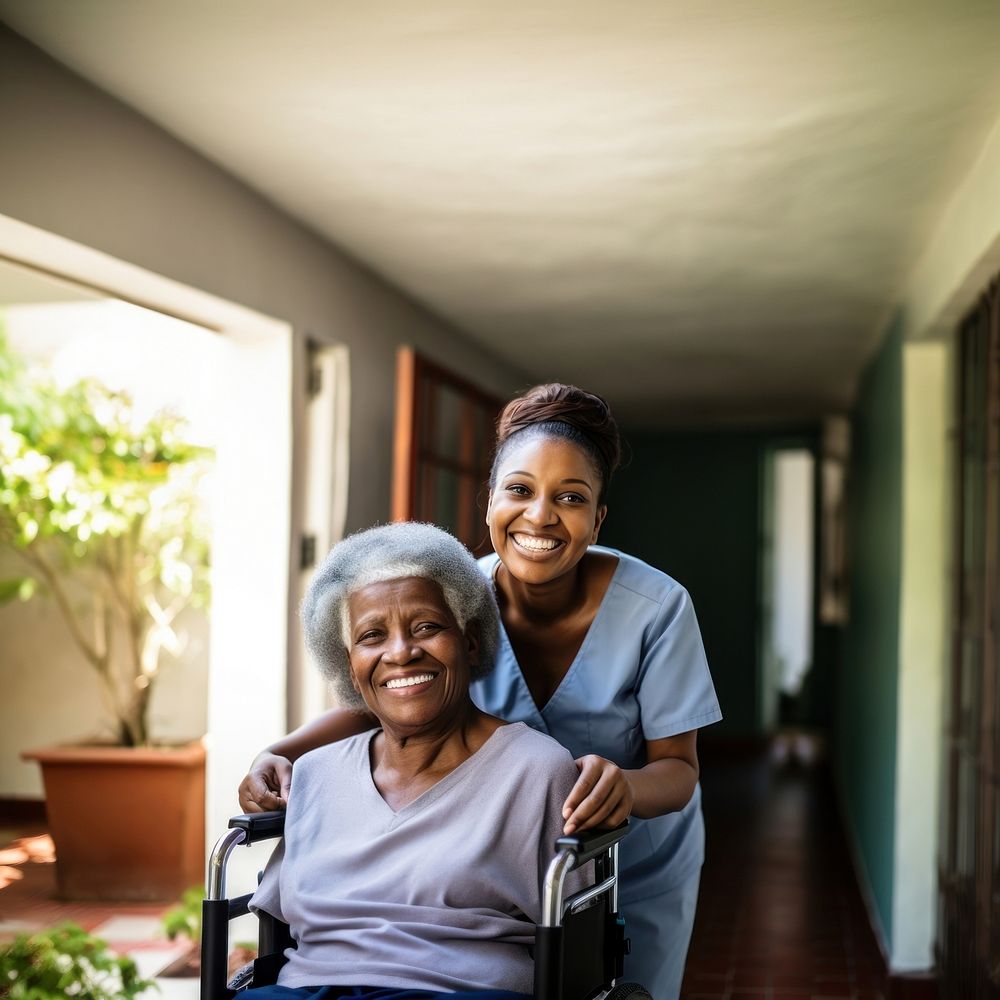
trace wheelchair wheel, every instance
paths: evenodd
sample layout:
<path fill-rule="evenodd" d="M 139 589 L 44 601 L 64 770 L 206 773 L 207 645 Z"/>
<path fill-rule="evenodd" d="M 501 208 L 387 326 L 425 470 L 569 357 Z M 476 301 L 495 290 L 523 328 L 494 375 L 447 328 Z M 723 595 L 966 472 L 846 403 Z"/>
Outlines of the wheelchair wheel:
<path fill-rule="evenodd" d="M 243 991 L 249 988 L 252 984 L 254 972 L 254 963 L 251 961 L 240 968 L 235 972 L 227 984 L 228 989 L 236 991 Z"/>
<path fill-rule="evenodd" d="M 645 988 L 638 984 L 634 983 L 619 983 L 605 996 L 604 1000 L 652 1000 L 651 996 Z"/>

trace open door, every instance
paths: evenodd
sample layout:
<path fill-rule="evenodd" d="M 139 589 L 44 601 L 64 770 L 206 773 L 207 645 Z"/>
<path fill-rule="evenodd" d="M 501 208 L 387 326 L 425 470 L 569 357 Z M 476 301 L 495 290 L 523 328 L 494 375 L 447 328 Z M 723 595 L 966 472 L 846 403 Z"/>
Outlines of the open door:
<path fill-rule="evenodd" d="M 392 520 L 414 520 L 435 523 L 451 532 L 478 556 L 490 551 L 485 515 L 489 473 L 492 459 L 496 420 L 504 403 L 456 374 L 422 357 L 406 346 L 397 353 L 397 385 L 392 508 Z"/>

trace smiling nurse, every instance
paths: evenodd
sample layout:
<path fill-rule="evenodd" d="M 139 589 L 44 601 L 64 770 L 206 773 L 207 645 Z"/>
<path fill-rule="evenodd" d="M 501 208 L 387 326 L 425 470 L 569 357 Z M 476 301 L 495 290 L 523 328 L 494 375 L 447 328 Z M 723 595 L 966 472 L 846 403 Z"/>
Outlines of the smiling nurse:
<path fill-rule="evenodd" d="M 633 827 L 621 848 L 622 906 L 633 951 L 626 961 L 626 978 L 642 983 L 657 1000 L 674 1000 L 678 995 L 695 912 L 704 846 L 696 741 L 697 729 L 722 719 L 692 605 L 685 589 L 666 575 L 629 555 L 595 545 L 606 511 L 606 492 L 620 455 L 619 433 L 605 400 L 573 386 L 550 384 L 533 388 L 507 405 L 499 421 L 497 450 L 491 475 L 487 522 L 495 552 L 479 562 L 494 582 L 502 623 L 494 672 L 471 685 L 472 697 L 482 710 L 510 722 L 521 721 L 561 742 L 575 756 L 581 774 L 564 807 L 565 831 L 614 825 L 630 815 Z M 248 811 L 283 807 L 292 761 L 311 748 L 369 729 L 373 719 L 336 709 L 276 743 L 259 755 L 240 788 L 241 806 Z"/>

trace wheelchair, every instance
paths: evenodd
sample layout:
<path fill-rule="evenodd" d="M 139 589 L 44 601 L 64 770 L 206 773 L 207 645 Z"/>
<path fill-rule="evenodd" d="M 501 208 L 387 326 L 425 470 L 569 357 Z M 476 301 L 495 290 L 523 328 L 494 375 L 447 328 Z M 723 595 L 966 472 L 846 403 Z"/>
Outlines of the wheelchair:
<path fill-rule="evenodd" d="M 534 962 L 534 1000 L 653 1000 L 639 984 L 618 982 L 630 945 L 624 934 L 624 922 L 618 912 L 618 844 L 627 832 L 627 822 L 616 829 L 559 837 L 543 882 L 542 921 L 535 929 Z M 295 946 L 288 926 L 267 913 L 258 913 L 258 957 L 227 982 L 228 921 L 247 914 L 251 893 L 230 899 L 226 895 L 226 865 L 233 848 L 282 837 L 285 812 L 236 816 L 229 821 L 229 830 L 216 843 L 208 864 L 207 897 L 203 903 L 201 962 L 201 1000 L 229 1000 L 248 988 L 274 984 L 285 959 L 284 950 Z M 592 884 L 564 899 L 564 885 L 567 874 L 593 859 L 595 878 Z"/>

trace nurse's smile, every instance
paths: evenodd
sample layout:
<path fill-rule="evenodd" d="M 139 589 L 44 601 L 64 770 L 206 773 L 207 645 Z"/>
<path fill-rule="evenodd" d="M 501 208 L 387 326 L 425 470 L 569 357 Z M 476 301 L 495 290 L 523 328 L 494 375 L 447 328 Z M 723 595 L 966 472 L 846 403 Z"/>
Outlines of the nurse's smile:
<path fill-rule="evenodd" d="M 546 554 L 562 546 L 564 543 L 558 539 L 552 538 L 535 536 L 522 533 L 515 533 L 511 535 L 518 547 L 532 554 Z"/>

